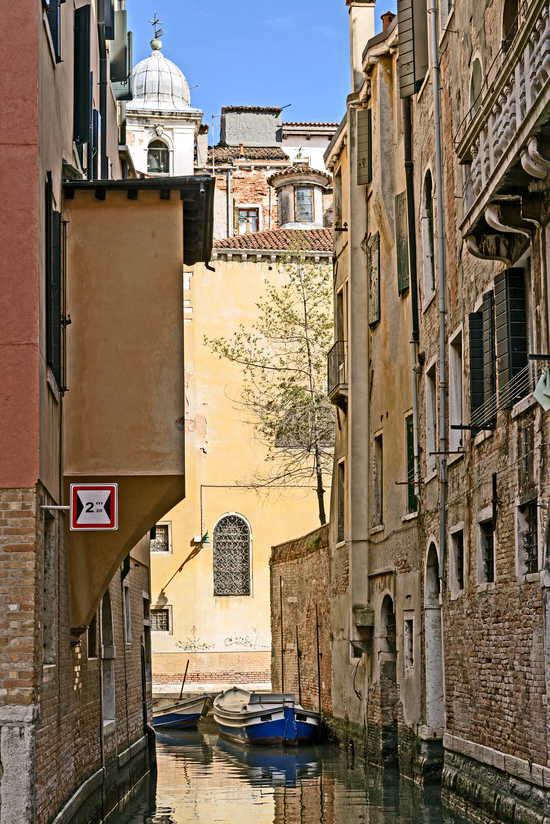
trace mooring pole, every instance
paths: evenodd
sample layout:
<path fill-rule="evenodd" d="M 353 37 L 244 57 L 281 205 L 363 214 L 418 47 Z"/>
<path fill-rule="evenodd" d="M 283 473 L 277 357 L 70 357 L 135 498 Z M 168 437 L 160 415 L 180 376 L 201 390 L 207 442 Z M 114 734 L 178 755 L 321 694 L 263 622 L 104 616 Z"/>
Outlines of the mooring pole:
<path fill-rule="evenodd" d="M 180 691 L 179 700 L 181 700 L 183 696 L 184 687 L 185 685 L 188 671 L 190 662 L 190 659 L 187 659 L 186 667 L 185 670 L 182 682 Z"/>
<path fill-rule="evenodd" d="M 297 668 L 298 686 L 298 690 L 299 704 L 302 705 L 302 699 L 301 676 L 301 670 L 300 653 L 299 644 L 298 625 L 296 625 L 296 652 Z"/>
<path fill-rule="evenodd" d="M 316 619 L 316 638 L 317 660 L 317 676 L 318 698 L 318 711 L 321 715 L 321 660 L 319 626 L 318 606 L 316 603 L 315 607 Z"/>
<path fill-rule="evenodd" d="M 281 639 L 280 637 L 281 659 L 281 692 L 285 693 L 285 678 L 284 655 L 284 632 L 283 609 L 283 584 L 282 577 L 279 578 L 280 612 L 280 631 Z"/>

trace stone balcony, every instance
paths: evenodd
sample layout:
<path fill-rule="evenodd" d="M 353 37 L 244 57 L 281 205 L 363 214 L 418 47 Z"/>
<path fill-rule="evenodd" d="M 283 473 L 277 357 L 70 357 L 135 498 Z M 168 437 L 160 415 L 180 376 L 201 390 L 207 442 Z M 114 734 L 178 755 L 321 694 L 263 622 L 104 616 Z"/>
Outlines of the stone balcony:
<path fill-rule="evenodd" d="M 480 95 L 459 128 L 454 142 L 460 162 L 464 164 L 464 219 L 461 227 L 469 248 L 475 256 L 512 262 L 520 256 L 528 244 L 535 226 L 540 223 L 540 206 L 542 192 L 550 185 L 550 111 L 550 18 L 547 0 L 524 0 L 513 40 L 505 43 L 488 69 Z"/>

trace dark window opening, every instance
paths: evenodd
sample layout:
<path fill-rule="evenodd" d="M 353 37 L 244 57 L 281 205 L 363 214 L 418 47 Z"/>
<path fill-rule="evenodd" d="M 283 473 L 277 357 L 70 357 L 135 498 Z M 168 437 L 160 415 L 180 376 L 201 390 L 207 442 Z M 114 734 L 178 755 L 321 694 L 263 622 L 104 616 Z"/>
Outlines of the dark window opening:
<path fill-rule="evenodd" d="M 95 614 L 90 622 L 87 633 L 87 655 L 88 659 L 94 659 L 98 657 L 98 633 L 97 614 Z"/>
<path fill-rule="evenodd" d="M 79 149 L 81 162 L 84 162 L 83 146 L 91 142 L 92 130 L 92 102 L 93 76 L 91 72 L 91 12 L 89 4 L 76 9 L 74 16 L 74 100 L 73 135 Z"/>
<path fill-rule="evenodd" d="M 480 535 L 480 578 L 482 583 L 493 583 L 495 580 L 495 568 L 494 528 L 492 520 L 479 523 Z"/>
<path fill-rule="evenodd" d="M 47 364 L 54 376 L 59 388 L 62 389 L 62 227 L 61 214 L 53 208 L 53 199 L 52 176 L 48 173 L 45 192 L 45 260 L 46 300 L 46 358 Z"/>
<path fill-rule="evenodd" d="M 462 529 L 452 534 L 452 557 L 454 580 L 456 590 L 460 592 L 464 590 L 465 581 L 464 566 L 464 533 Z"/>
<path fill-rule="evenodd" d="M 518 512 L 518 546 L 523 569 L 521 571 L 525 574 L 533 574 L 539 572 L 538 541 L 538 509 L 537 500 L 535 499 L 519 507 Z"/>
<path fill-rule="evenodd" d="M 503 15 L 503 34 L 502 49 L 506 52 L 512 43 L 518 31 L 519 4 L 519 0 L 505 0 Z"/>
<path fill-rule="evenodd" d="M 407 466 L 407 509 L 408 513 L 413 513 L 418 511 L 418 502 L 415 490 L 415 470 L 414 447 L 414 427 L 413 414 L 406 417 L 406 444 Z"/>
<path fill-rule="evenodd" d="M 42 0 L 46 12 L 56 60 L 57 63 L 61 62 L 61 4 L 65 0 Z"/>
<path fill-rule="evenodd" d="M 341 461 L 338 465 L 338 483 L 337 494 L 338 498 L 337 503 L 337 542 L 343 542 L 345 539 L 345 507 L 346 487 L 345 462 Z"/>

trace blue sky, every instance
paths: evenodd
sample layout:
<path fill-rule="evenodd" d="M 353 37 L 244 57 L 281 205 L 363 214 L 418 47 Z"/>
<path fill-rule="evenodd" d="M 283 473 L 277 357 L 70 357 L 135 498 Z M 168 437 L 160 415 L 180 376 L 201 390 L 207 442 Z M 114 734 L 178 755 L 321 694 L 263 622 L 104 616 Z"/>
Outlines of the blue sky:
<path fill-rule="evenodd" d="M 130 26 L 134 33 L 134 62 L 148 55 L 152 29 L 149 22 L 156 10 L 163 24 L 164 54 L 182 68 L 191 86 L 192 104 L 204 110 L 206 123 L 225 104 L 291 105 L 284 116 L 288 120 L 340 120 L 349 88 L 347 10 L 343 0 L 257 0 L 253 2 L 229 3 L 223 0 L 128 0 Z M 380 14 L 395 7 L 395 0 L 377 0 L 377 22 L 380 29 Z"/>

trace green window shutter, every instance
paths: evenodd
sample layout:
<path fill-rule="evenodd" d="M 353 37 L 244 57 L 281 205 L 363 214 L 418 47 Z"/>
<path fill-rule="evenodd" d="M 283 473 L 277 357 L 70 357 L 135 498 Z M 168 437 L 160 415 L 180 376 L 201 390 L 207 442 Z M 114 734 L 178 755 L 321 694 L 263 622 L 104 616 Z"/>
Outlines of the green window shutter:
<path fill-rule="evenodd" d="M 515 391 L 507 385 L 528 363 L 528 335 L 527 312 L 524 270 L 515 268 L 500 273 L 495 279 L 495 305 L 497 366 L 499 397 L 499 405 L 503 408 L 509 408 L 526 393 L 518 386 Z"/>
<path fill-rule="evenodd" d="M 368 109 L 359 109 L 357 112 L 357 181 L 358 185 L 364 185 L 369 184 L 372 180 L 372 111 L 369 107 Z"/>
<path fill-rule="evenodd" d="M 483 386 L 484 400 L 488 401 L 496 395 L 496 370 L 495 342 L 494 321 L 495 316 L 494 309 L 494 296 L 492 291 L 484 293 L 482 303 L 483 333 Z"/>
<path fill-rule="evenodd" d="M 482 312 L 478 312 L 469 314 L 469 338 L 470 360 L 470 413 L 473 417 L 475 413 L 482 405 L 484 400 L 484 378 L 483 355 L 483 317 Z"/>
<path fill-rule="evenodd" d="M 45 195 L 45 221 L 46 309 L 46 360 L 60 388 L 61 386 L 61 367 L 62 357 L 61 348 L 62 314 L 61 291 L 61 214 L 53 209 L 53 201 L 51 173 L 48 173 Z"/>
<path fill-rule="evenodd" d="M 403 98 L 412 96 L 418 91 L 427 72 L 428 64 L 428 36 L 427 23 L 428 17 L 426 0 L 398 0 L 397 7 L 399 26 L 399 72 L 400 96 Z"/>
<path fill-rule="evenodd" d="M 90 138 L 92 107 L 92 85 L 90 81 L 91 69 L 90 46 L 90 5 L 76 9 L 74 19 L 74 141 L 80 144 L 89 142 Z"/>
<path fill-rule="evenodd" d="M 403 192 L 395 196 L 395 229 L 396 245 L 398 288 L 399 294 L 402 294 L 408 290 L 409 286 L 409 259 L 406 192 Z"/>
<path fill-rule="evenodd" d="M 368 317 L 369 315 L 369 325 L 373 326 L 379 322 L 381 317 L 380 296 L 380 236 L 377 232 L 369 238 L 367 249 L 367 258 L 368 278 L 369 300 Z"/>

